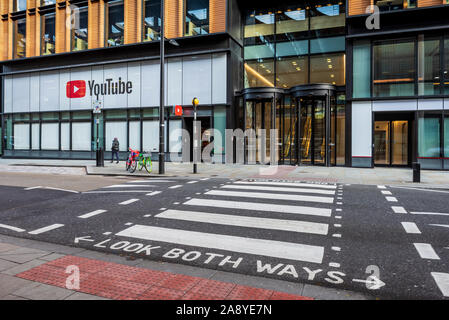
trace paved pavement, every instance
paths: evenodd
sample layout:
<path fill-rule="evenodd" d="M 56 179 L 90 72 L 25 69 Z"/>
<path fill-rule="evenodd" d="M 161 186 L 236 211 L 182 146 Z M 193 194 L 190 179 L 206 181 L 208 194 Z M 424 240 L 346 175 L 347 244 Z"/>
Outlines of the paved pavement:
<path fill-rule="evenodd" d="M 358 168 L 336 167 L 304 166 L 280 166 L 274 167 L 257 165 L 198 164 L 198 174 L 194 175 L 192 171 L 192 164 L 166 162 L 166 177 L 215 177 L 235 179 L 256 178 L 294 180 L 323 183 L 364 184 L 377 185 L 381 184 L 417 186 L 413 182 L 412 170 L 408 168 Z M 104 175 L 121 176 L 130 175 L 124 169 L 124 161 L 118 164 L 106 162 L 105 167 L 99 168 L 95 166 L 95 161 L 77 160 L 47 160 L 31 159 L 27 160 L 15 159 L 0 159 L 0 172 L 35 172 L 37 165 L 40 172 L 72 174 L 76 172 L 84 174 L 83 169 L 90 175 Z M 422 180 L 421 187 L 444 188 L 449 189 L 449 171 L 422 170 L 421 175 Z M 151 176 L 158 176 L 158 165 L 156 161 L 153 165 L 153 172 Z M 131 176 L 149 176 L 146 172 L 137 172 Z"/>
<path fill-rule="evenodd" d="M 331 288 L 337 292 L 356 292 L 363 298 L 443 299 L 449 296 L 447 234 L 447 191 L 440 189 L 411 189 L 405 186 L 363 185 L 258 179 L 188 178 L 165 177 L 161 178 L 130 178 L 119 183 L 80 193 L 40 188 L 0 187 L 3 196 L 0 200 L 0 234 L 42 241 L 140 259 L 176 264 L 232 274 L 263 278 L 289 282 L 302 289 L 301 295 L 313 298 L 316 287 Z M 12 204 L 7 199 L 14 196 Z"/>

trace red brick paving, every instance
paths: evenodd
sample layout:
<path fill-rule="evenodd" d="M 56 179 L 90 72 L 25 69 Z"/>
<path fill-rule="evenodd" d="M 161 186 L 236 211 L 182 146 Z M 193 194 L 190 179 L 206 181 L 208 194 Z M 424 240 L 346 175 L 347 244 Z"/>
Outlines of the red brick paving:
<path fill-rule="evenodd" d="M 230 300 L 314 300 L 310 298 L 275 291 L 249 287 L 236 284 L 166 272 L 152 270 L 74 256 L 66 256 L 20 273 L 15 276 L 25 279 L 65 288 L 67 279 L 72 273 L 66 273 L 66 268 L 73 265 L 79 267 L 80 273 L 80 287 L 77 291 L 85 293 L 117 300 Z"/>

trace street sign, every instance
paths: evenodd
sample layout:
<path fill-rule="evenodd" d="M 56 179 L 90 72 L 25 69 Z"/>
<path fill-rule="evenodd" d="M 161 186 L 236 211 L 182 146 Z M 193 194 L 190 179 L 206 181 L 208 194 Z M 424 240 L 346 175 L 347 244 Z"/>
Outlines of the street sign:
<path fill-rule="evenodd" d="M 183 111 L 182 106 L 176 105 L 175 108 L 175 115 L 177 116 L 181 116 L 183 115 Z"/>
<path fill-rule="evenodd" d="M 102 105 L 101 101 L 97 100 L 96 100 L 94 101 L 93 102 L 93 113 L 95 114 L 99 114 L 101 113 Z"/>

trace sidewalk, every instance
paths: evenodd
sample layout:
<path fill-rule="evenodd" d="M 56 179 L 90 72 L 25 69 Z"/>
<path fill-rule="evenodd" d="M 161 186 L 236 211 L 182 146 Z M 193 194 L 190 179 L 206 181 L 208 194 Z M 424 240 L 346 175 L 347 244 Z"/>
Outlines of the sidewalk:
<path fill-rule="evenodd" d="M 106 162 L 104 167 L 95 167 L 95 161 L 89 160 L 51 160 L 31 159 L 27 160 L 17 159 L 0 159 L 0 171 L 19 171 L 26 172 L 30 167 L 39 166 L 39 172 L 59 173 L 64 170 L 66 174 L 80 174 L 81 170 L 90 175 L 100 175 L 123 176 L 130 175 L 138 177 L 210 177 L 240 179 L 256 178 L 261 179 L 277 179 L 325 183 L 362 184 L 383 185 L 397 185 L 406 186 L 449 189 L 449 171 L 443 171 L 421 170 L 421 183 L 417 184 L 412 182 L 412 170 L 408 168 L 359 168 L 337 167 L 303 166 L 284 166 L 272 167 L 260 165 L 216 164 L 198 164 L 198 174 L 193 175 L 192 164 L 181 164 L 166 162 L 166 175 L 158 175 L 158 162 L 153 162 L 153 172 L 150 176 L 145 172 L 137 172 L 130 174 L 124 170 L 124 161 L 118 164 Z"/>
<path fill-rule="evenodd" d="M 83 249 L 0 235 L 0 300 L 103 300 L 107 299 L 120 300 L 311 300 L 315 299 L 332 300 L 370 300 L 374 298 L 358 293 L 321 287 L 307 284 L 294 283 L 259 277 L 249 276 L 168 263 L 156 262 L 140 259 L 129 259 L 125 257 L 96 252 Z M 79 268 L 79 288 L 67 289 L 67 283 L 74 286 L 73 275 L 73 266 Z"/>

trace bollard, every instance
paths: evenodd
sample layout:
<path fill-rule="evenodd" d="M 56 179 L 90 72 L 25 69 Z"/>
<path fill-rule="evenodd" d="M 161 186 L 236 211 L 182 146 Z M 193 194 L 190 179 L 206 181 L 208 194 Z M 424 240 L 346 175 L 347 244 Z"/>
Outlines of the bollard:
<path fill-rule="evenodd" d="M 104 153 L 103 149 L 99 148 L 101 149 L 97 149 L 96 154 L 96 166 L 99 167 L 104 167 Z"/>
<path fill-rule="evenodd" d="M 413 174 L 413 182 L 416 183 L 420 183 L 421 177 L 421 164 L 417 162 L 416 162 L 412 164 Z"/>

